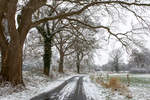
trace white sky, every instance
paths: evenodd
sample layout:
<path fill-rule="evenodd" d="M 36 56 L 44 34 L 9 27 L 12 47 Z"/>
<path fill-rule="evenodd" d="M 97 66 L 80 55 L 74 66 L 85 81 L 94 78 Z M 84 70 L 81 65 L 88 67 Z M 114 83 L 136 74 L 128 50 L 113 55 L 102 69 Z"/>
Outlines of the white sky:
<path fill-rule="evenodd" d="M 121 43 L 118 42 L 112 39 L 108 40 L 110 41 L 109 44 L 105 44 L 105 49 L 101 49 L 97 50 L 97 51 L 94 56 L 94 60 L 96 65 L 103 65 L 107 63 L 109 59 L 109 55 L 110 51 L 114 50 L 112 49 L 120 48 L 122 47 Z M 128 14 L 126 17 L 125 22 L 123 23 L 118 23 L 115 25 L 119 28 L 114 31 L 117 32 L 125 32 L 131 30 L 132 26 L 131 28 L 131 24 L 136 24 L 137 22 L 137 21 L 133 15 L 132 14 Z M 148 36 L 144 36 L 147 42 L 143 43 L 146 45 L 144 46 L 150 49 L 150 37 Z M 129 56 L 126 52 L 124 49 L 124 51 L 125 53 L 123 57 L 124 59 L 124 61 L 126 64 Z M 103 21 L 108 22 L 109 22 L 109 18 L 108 20 L 107 18 Z"/>

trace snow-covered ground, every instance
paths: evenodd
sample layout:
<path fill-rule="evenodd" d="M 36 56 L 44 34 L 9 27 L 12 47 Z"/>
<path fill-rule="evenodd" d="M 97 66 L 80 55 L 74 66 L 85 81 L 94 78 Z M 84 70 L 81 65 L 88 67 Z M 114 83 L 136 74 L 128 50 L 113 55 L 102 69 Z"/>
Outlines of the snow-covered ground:
<path fill-rule="evenodd" d="M 70 78 L 75 75 L 58 75 L 62 77 L 57 79 L 52 80 L 42 74 L 36 73 L 35 74 L 31 72 L 26 71 L 25 73 L 24 71 L 24 80 L 26 87 L 26 88 L 21 91 L 22 90 L 15 90 L 15 88 L 13 88 L 8 84 L 7 86 L 3 87 L 0 88 L 0 100 L 29 100 L 33 97 L 44 92 L 46 92 L 53 89 L 64 82 L 66 80 Z M 88 75 L 77 75 L 77 76 L 84 76 L 83 82 L 83 86 L 88 100 L 129 100 L 128 98 L 124 96 L 117 92 L 112 93 L 110 89 L 103 88 L 102 86 L 93 81 L 92 82 Z M 149 95 L 150 87 L 150 75 L 148 74 L 130 74 L 130 81 L 131 79 L 129 90 L 131 91 L 132 97 L 130 100 L 150 100 L 150 93 Z M 58 95 L 59 95 L 59 100 L 61 100 L 66 99 L 63 97 L 67 97 L 73 92 L 71 91 L 75 90 L 77 80 L 78 80 L 78 77 L 77 78 L 77 79 L 66 85 L 60 92 Z M 121 73 L 117 74 L 113 73 L 108 75 L 111 77 L 112 76 L 119 76 L 123 79 L 123 83 L 125 81 L 127 73 Z M 101 75 L 99 74 L 94 74 L 97 75 Z M 17 91 L 19 92 L 16 92 Z"/>
<path fill-rule="evenodd" d="M 104 88 L 103 88 L 99 86 L 99 87 L 95 85 L 97 84 L 92 83 L 90 79 L 91 78 L 85 77 L 84 80 L 83 84 L 85 92 L 87 96 L 87 97 L 89 100 L 93 98 L 95 100 L 105 100 L 105 93 L 102 92 L 105 91 Z M 103 96 L 103 94 L 104 94 L 104 95 Z"/>
<path fill-rule="evenodd" d="M 27 72 L 23 72 L 25 85 L 26 85 L 26 88 L 21 91 L 22 90 L 16 90 L 8 84 L 7 86 L 3 87 L 0 88 L 0 100 L 29 100 L 33 97 L 44 92 L 46 92 L 52 89 L 53 89 L 64 82 L 66 80 L 72 77 L 73 75 L 71 76 L 67 75 L 69 76 L 64 75 L 66 76 L 60 75 L 62 77 L 55 80 L 51 80 L 50 78 L 38 73 L 35 73 L 35 74 L 31 72 L 25 71 Z M 15 92 L 18 91 L 20 92 Z"/>
<path fill-rule="evenodd" d="M 110 89 L 106 89 L 104 88 L 100 85 L 95 82 L 91 81 L 89 77 L 85 77 L 84 80 L 84 88 L 86 93 L 89 100 L 91 100 L 92 97 L 95 100 L 150 100 L 150 93 L 149 95 L 150 87 L 150 74 L 132 74 L 130 75 L 131 79 L 131 84 L 129 88 L 130 92 L 131 90 L 132 98 L 130 99 L 126 97 L 121 95 L 120 96 L 118 92 L 116 92 L 112 93 Z M 108 74 L 111 76 L 118 76 L 122 78 L 126 78 L 126 73 L 119 74 L 113 73 L 115 74 Z M 97 73 L 96 75 L 98 75 Z"/>
<path fill-rule="evenodd" d="M 150 100 L 150 93 L 149 95 L 150 88 L 144 87 L 140 87 L 136 86 L 138 87 L 131 87 L 130 89 L 132 92 L 133 97 L 132 100 Z"/>
<path fill-rule="evenodd" d="M 109 75 L 113 76 L 117 76 L 126 77 L 127 75 L 127 74 L 131 76 L 129 77 L 133 77 L 144 78 L 150 78 L 150 74 L 136 74 L 123 73 L 110 73 Z"/>
<path fill-rule="evenodd" d="M 85 77 L 84 80 L 84 88 L 87 95 L 87 99 L 90 100 L 94 100 L 92 99 L 97 100 L 129 100 L 124 96 L 118 94 L 120 93 L 115 92 L 117 93 L 112 93 L 110 89 L 106 89 L 99 85 L 92 82 L 91 81 L 88 77 Z"/>

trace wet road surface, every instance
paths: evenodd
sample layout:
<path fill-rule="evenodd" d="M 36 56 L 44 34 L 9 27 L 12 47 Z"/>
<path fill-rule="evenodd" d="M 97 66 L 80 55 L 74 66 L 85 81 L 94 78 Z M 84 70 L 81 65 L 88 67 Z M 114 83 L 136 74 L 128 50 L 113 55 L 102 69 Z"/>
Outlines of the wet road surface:
<path fill-rule="evenodd" d="M 83 76 L 75 76 L 71 78 L 66 81 L 57 87 L 50 91 L 49 92 L 43 93 L 37 96 L 32 98 L 31 100 L 87 100 L 86 97 L 86 95 L 84 91 L 83 84 Z M 67 85 L 71 85 L 73 87 L 70 87 L 74 90 L 71 91 L 67 91 L 69 92 L 68 94 L 70 95 L 62 95 L 62 89 L 63 91 L 65 87 L 66 88 Z M 70 83 L 75 82 L 76 85 L 74 86 Z M 61 96 L 65 96 L 64 97 L 60 99 Z"/>

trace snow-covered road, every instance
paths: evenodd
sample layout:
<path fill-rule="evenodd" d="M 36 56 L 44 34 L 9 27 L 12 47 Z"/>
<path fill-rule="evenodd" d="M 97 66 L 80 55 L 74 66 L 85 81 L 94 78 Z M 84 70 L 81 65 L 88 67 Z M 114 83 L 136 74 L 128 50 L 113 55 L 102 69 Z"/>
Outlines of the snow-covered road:
<path fill-rule="evenodd" d="M 68 99 L 63 99 L 66 100 L 87 100 L 86 97 L 86 96 L 83 86 L 83 77 L 79 77 L 78 81 L 77 82 L 75 90 L 73 90 L 73 91 L 70 95 Z"/>
<path fill-rule="evenodd" d="M 124 96 L 119 94 L 119 92 L 111 93 L 113 92 L 109 89 L 104 88 L 100 85 L 96 83 L 90 79 L 89 75 L 78 75 L 76 76 L 71 76 L 67 78 L 63 78 L 59 79 L 56 81 L 46 83 L 50 85 L 46 85 L 48 86 L 43 85 L 40 87 L 38 88 L 44 88 L 37 91 L 36 95 L 30 96 L 34 93 L 35 95 L 35 91 L 39 89 L 32 90 L 33 92 L 26 90 L 22 92 L 15 93 L 9 96 L 10 95 L 0 98 L 0 100 L 127 100 L 129 99 Z M 129 88 L 131 91 L 133 98 L 130 100 L 149 100 L 150 96 L 148 93 L 148 92 L 150 89 L 149 87 L 145 87 L 138 85 L 140 87 L 134 86 L 130 86 Z M 42 90 L 40 93 L 38 92 L 41 90 Z M 144 83 L 143 85 L 145 85 Z M 44 86 L 46 87 L 42 87 Z"/>
<path fill-rule="evenodd" d="M 69 79 L 60 85 L 56 88 L 48 92 L 44 93 L 41 94 L 31 99 L 32 100 L 95 100 L 92 97 L 88 98 L 87 97 L 85 93 L 86 93 L 85 90 L 85 86 L 83 86 L 83 83 L 86 83 L 84 82 L 86 78 L 87 79 L 87 77 L 85 78 L 84 76 L 77 76 L 73 77 Z M 86 87 L 89 88 L 91 87 Z"/>
<path fill-rule="evenodd" d="M 66 98 L 70 95 L 70 91 L 71 92 L 75 89 L 76 83 L 79 78 L 80 77 L 75 76 L 67 80 L 57 87 L 52 90 L 48 92 L 43 93 L 37 96 L 32 98 L 31 100 L 65 100 L 65 98 Z"/>

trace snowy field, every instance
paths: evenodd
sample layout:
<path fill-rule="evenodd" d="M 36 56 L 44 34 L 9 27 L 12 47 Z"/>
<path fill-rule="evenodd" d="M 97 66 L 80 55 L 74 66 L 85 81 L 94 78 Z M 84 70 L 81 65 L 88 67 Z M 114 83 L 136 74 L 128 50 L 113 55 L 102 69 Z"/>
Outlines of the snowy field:
<path fill-rule="evenodd" d="M 130 89 L 132 93 L 133 97 L 131 100 L 150 100 L 150 93 L 149 95 L 150 87 L 150 74 L 131 74 L 129 75 L 130 77 L 130 82 L 131 80 L 130 85 L 131 83 Z M 126 82 L 126 74 L 120 75 L 122 74 L 112 74 L 112 76 L 116 76 L 114 75 L 118 76 L 118 75 L 122 77 L 122 81 L 125 82 Z"/>
<path fill-rule="evenodd" d="M 99 85 L 100 84 L 95 84 L 88 79 L 90 78 L 85 78 L 85 84 L 84 82 L 85 89 L 87 92 L 89 100 L 91 99 L 89 98 L 94 98 L 96 100 L 150 100 L 150 93 L 149 95 L 150 87 L 150 74 L 129 74 L 130 78 L 130 83 L 129 90 L 131 91 L 132 97 L 131 99 L 128 98 L 124 96 L 121 95 L 120 96 L 118 92 L 112 93 L 110 89 L 106 89 Z M 126 80 L 127 73 L 121 73 L 117 74 L 115 73 L 111 73 L 110 75 L 109 73 L 109 77 L 114 77 L 114 76 L 118 77 L 122 77 L 121 78 L 122 83 L 126 84 L 127 82 L 127 78 Z M 95 75 L 99 75 L 101 74 L 97 74 Z M 105 75 L 106 76 L 106 72 Z M 108 77 L 104 77 L 106 78 Z"/>

